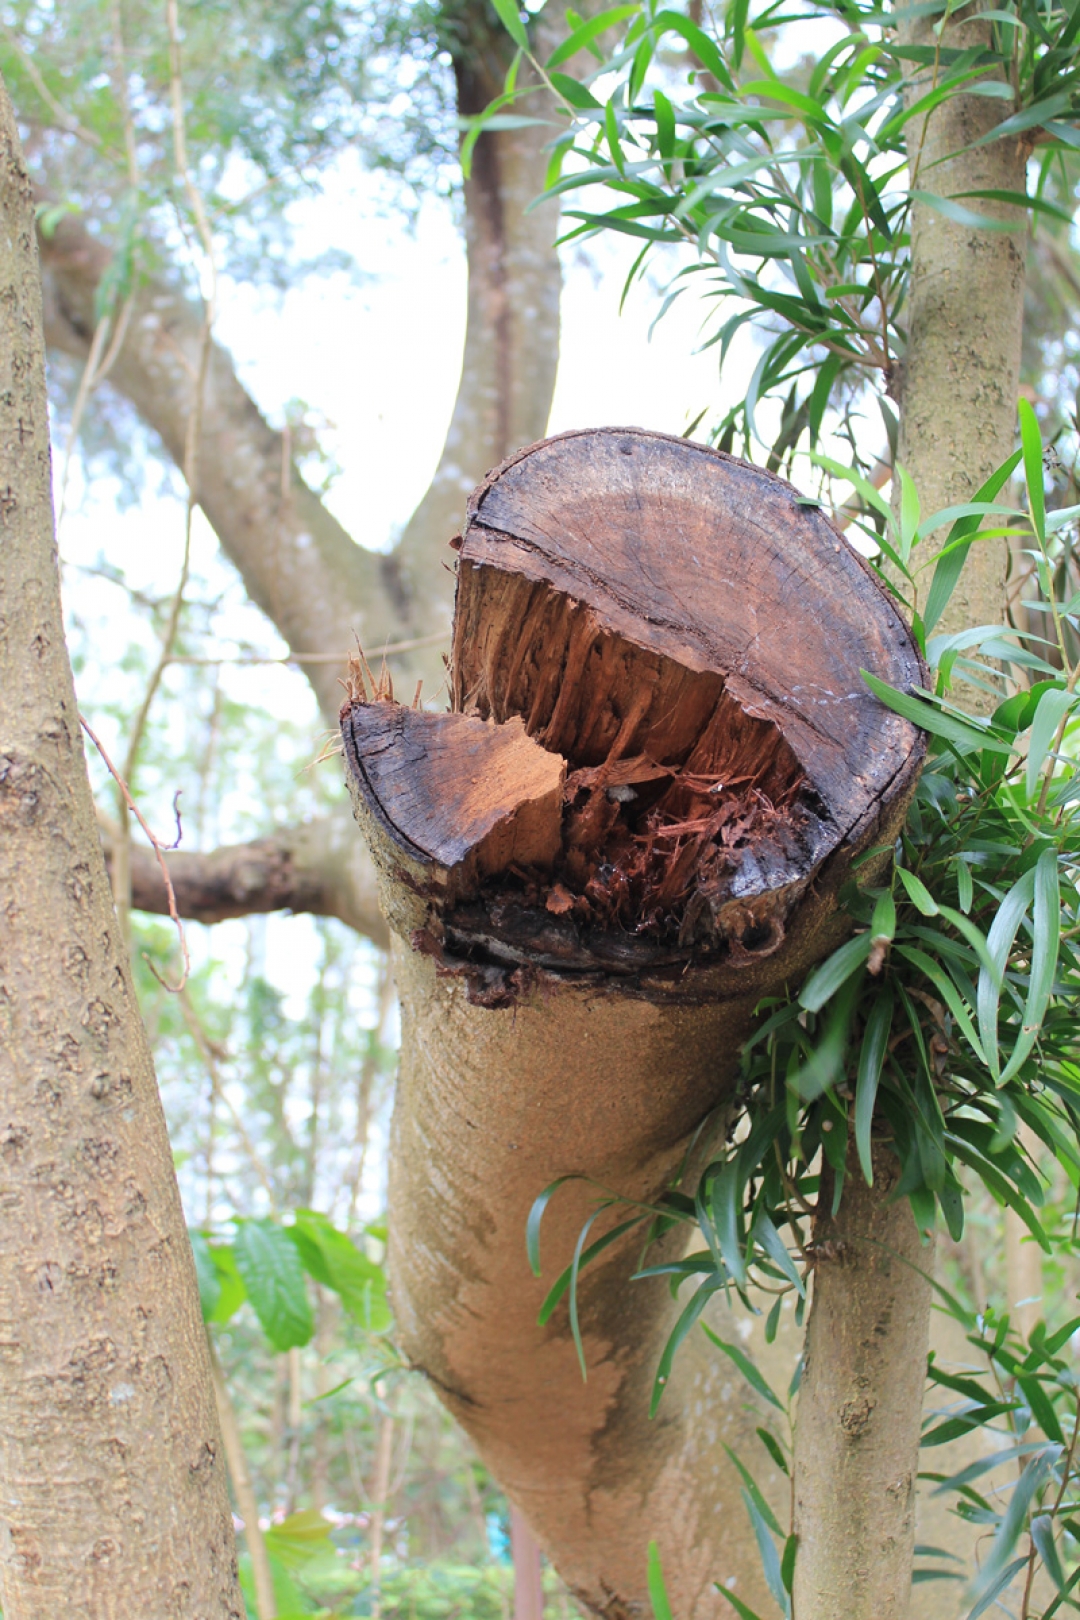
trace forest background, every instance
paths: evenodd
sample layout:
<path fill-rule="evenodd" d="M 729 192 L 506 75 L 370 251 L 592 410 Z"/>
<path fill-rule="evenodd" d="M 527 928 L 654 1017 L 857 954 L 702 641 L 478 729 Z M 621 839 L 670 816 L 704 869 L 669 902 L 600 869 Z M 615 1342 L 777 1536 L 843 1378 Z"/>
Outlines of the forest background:
<path fill-rule="evenodd" d="M 189 1221 L 207 1239 L 202 1257 L 218 1356 L 269 1544 L 278 1612 L 503 1615 L 510 1604 L 509 1513 L 499 1490 L 429 1394 L 396 1363 L 380 1271 L 386 1142 L 397 1028 L 372 897 L 327 882 L 317 832 L 348 820 L 339 762 L 320 739 L 341 646 L 289 647 L 264 607 L 274 583 L 248 578 L 242 542 L 219 542 L 197 508 L 187 529 L 184 436 L 151 410 L 125 351 L 134 323 L 201 296 L 204 319 L 269 428 L 238 435 L 286 510 L 304 480 L 319 508 L 376 553 L 411 535 L 432 569 L 474 483 L 504 452 L 548 429 L 627 421 L 704 439 L 744 394 L 757 357 L 749 333 L 727 351 L 722 374 L 700 338 L 704 312 L 683 298 L 648 337 L 677 257 L 659 258 L 617 311 L 632 256 L 604 241 L 564 249 L 558 345 L 559 261 L 514 262 L 516 218 L 542 187 L 542 160 L 505 191 L 502 246 L 484 240 L 482 162 L 464 192 L 458 159 L 459 119 L 497 94 L 509 55 L 495 16 L 482 6 L 143 6 L 115 3 L 5 6 L 0 54 L 40 193 L 60 537 L 69 631 L 82 712 L 128 780 L 147 823 L 182 851 L 225 850 L 214 871 L 188 869 L 209 925 L 186 923 L 191 972 L 179 996 L 160 983 L 178 972 L 174 931 L 147 916 L 164 903 L 102 758 L 90 755 L 105 839 L 131 941 Z M 1071 246 L 1059 231 L 1033 254 L 1027 388 L 1049 416 L 1072 409 L 1074 352 L 1063 333 L 1077 293 Z M 260 1274 L 256 1240 L 266 1217 L 313 1209 L 352 1234 L 365 1261 L 352 1291 Z M 1007 1300 L 1000 1215 L 988 1202 L 947 1264 L 980 1299 Z M 446 591 L 421 605 L 401 663 L 428 663 L 433 698 Z M 327 627 L 360 632 L 370 656 L 400 635 L 374 602 L 370 622 Z M 868 461 L 887 444 L 887 422 L 847 416 Z M 293 519 L 291 543 L 332 554 L 330 529 Z M 256 890 L 308 914 L 242 916 Z M 758 458 L 781 430 L 779 405 L 760 414 Z M 501 299 L 519 302 L 518 330 L 504 307 L 476 309 L 496 281 Z M 809 45 L 793 29 L 782 50 L 794 72 Z M 87 287 L 87 237 L 109 249 Z M 540 147 L 535 131 L 505 127 L 495 139 Z M 538 240 L 554 236 L 551 208 L 531 215 Z M 574 1612 L 551 1576 L 549 1613 Z M 803 462 L 794 476 L 820 489 L 820 471 Z M 493 359 L 482 340 L 494 327 L 506 340 Z M 464 232 L 472 245 L 471 285 L 465 277 Z M 491 413 L 492 379 L 507 395 Z M 1066 1286 L 1061 1262 L 1047 1285 Z"/>

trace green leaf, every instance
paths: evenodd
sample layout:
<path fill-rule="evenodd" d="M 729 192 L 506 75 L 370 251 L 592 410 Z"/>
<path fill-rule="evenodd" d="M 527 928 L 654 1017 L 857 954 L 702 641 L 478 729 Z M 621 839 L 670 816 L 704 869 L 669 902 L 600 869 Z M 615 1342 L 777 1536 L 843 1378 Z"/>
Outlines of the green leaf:
<path fill-rule="evenodd" d="M 938 915 L 939 909 L 926 887 L 914 873 L 903 867 L 897 867 L 897 874 L 910 899 L 923 916 L 932 917 Z"/>
<path fill-rule="evenodd" d="M 769 1430 L 763 1427 L 757 1427 L 756 1433 L 775 1464 L 785 1475 L 789 1475 L 790 1471 L 788 1463 L 777 1439 Z"/>
<path fill-rule="evenodd" d="M 760 1616 L 730 1590 L 716 1582 L 715 1588 L 731 1605 L 742 1620 L 761 1620 Z"/>
<path fill-rule="evenodd" d="M 675 1354 L 691 1329 L 695 1325 L 708 1302 L 723 1284 L 723 1279 L 717 1275 L 701 1283 L 679 1316 L 667 1340 L 658 1365 L 651 1396 L 649 1414 L 650 1418 L 654 1416 L 662 1398 L 673 1365 Z"/>
<path fill-rule="evenodd" d="M 809 1011 L 816 1012 L 842 987 L 868 958 L 872 942 L 870 933 L 864 932 L 848 940 L 811 974 L 800 992 L 799 1004 Z"/>
<path fill-rule="evenodd" d="M 549 76 L 553 87 L 574 109 L 581 111 L 602 111 L 602 105 L 585 86 L 569 76 L 559 72 L 551 72 Z"/>
<path fill-rule="evenodd" d="M 305 1284 L 304 1273 L 296 1247 L 282 1226 L 269 1218 L 239 1220 L 236 1236 L 232 1245 L 237 1267 L 261 1326 L 275 1349 L 282 1351 L 308 1344 L 314 1331 L 314 1322 Z"/>
<path fill-rule="evenodd" d="M 870 933 L 872 941 L 880 939 L 892 940 L 895 934 L 896 922 L 896 907 L 891 891 L 887 890 L 876 900 L 870 926 Z"/>
<path fill-rule="evenodd" d="M 968 1613 L 964 1620 L 978 1620 L 996 1600 L 1000 1593 L 1005 1590 L 1020 1571 L 1026 1567 L 1027 1557 L 1019 1557 L 1008 1565 L 996 1578 Z"/>
<path fill-rule="evenodd" d="M 1026 789 L 1030 798 L 1035 796 L 1041 773 L 1046 763 L 1049 775 L 1053 772 L 1053 760 L 1048 759 L 1061 722 L 1078 700 L 1076 695 L 1062 687 L 1052 686 L 1041 694 L 1031 725 L 1026 772 Z"/>
<path fill-rule="evenodd" d="M 536 1278 L 541 1275 L 539 1243 L 541 1223 L 548 1204 L 558 1189 L 568 1182 L 579 1178 L 574 1175 L 564 1175 L 549 1184 L 535 1199 L 530 1209 L 526 1227 L 526 1247 L 529 1264 Z"/>
<path fill-rule="evenodd" d="M 728 1444 L 723 1442 L 724 1448 L 743 1481 L 745 1490 L 753 1499 L 762 1518 L 771 1532 L 779 1537 L 784 1534 L 776 1517 L 749 1470 Z"/>
<path fill-rule="evenodd" d="M 920 516 L 920 504 L 914 484 L 905 468 L 897 462 L 896 469 L 899 476 L 901 492 L 900 513 L 900 552 L 905 564 L 909 561 L 911 550 L 918 531 Z"/>
<path fill-rule="evenodd" d="M 515 0 L 491 0 L 503 25 L 513 41 L 521 49 L 527 51 L 529 47 L 528 36 Z"/>
<path fill-rule="evenodd" d="M 1043 459 L 1043 451 L 1041 431 L 1033 408 L 1026 399 L 1021 398 L 1018 405 L 1022 450 L 1030 513 L 1034 530 L 1041 545 L 1045 548 L 1046 536 Z"/>
<path fill-rule="evenodd" d="M 1058 1448 L 1053 1447 L 1034 1457 L 1024 1469 L 1013 1489 L 1008 1505 L 999 1525 L 990 1550 L 980 1570 L 978 1588 L 985 1608 L 990 1589 L 996 1592 L 1004 1589 L 996 1583 L 1015 1545 L 1025 1526 L 1029 1507 L 1036 1493 L 1050 1472 L 1052 1462 L 1058 1453 Z M 971 1620 L 983 1610 L 976 1606 L 967 1619 Z M 1020 1559 L 1017 1567 L 1023 1567 L 1027 1559 Z"/>
<path fill-rule="evenodd" d="M 868 1019 L 860 1053 L 856 1087 L 855 1138 L 861 1168 L 868 1187 L 873 1184 L 871 1137 L 873 1118 L 878 1088 L 892 1023 L 894 1004 L 891 988 L 884 988 L 876 997 Z"/>
<path fill-rule="evenodd" d="M 1038 1038 L 1049 1002 L 1057 969 L 1060 945 L 1061 903 L 1059 876 L 1056 849 L 1043 850 L 1034 871 L 1033 947 L 1031 957 L 1028 995 L 1026 1000 L 1022 1030 L 999 1082 L 1002 1086 L 1018 1071 Z"/>
<path fill-rule="evenodd" d="M 654 1620 L 672 1620 L 672 1612 L 666 1591 L 658 1545 L 654 1539 L 648 1543 L 647 1582 L 653 1612 Z"/>
<path fill-rule="evenodd" d="M 872 692 L 888 707 L 921 728 L 966 750 L 978 750 L 1007 756 L 1015 750 L 996 738 L 987 730 L 979 728 L 974 721 L 966 721 L 945 712 L 923 699 L 897 691 L 866 670 L 860 670 L 862 677 Z"/>
<path fill-rule="evenodd" d="M 710 1202 L 712 1216 L 722 1257 L 728 1272 L 739 1288 L 745 1287 L 747 1279 L 746 1265 L 739 1230 L 739 1198 L 741 1183 L 738 1158 L 731 1158 L 724 1163 L 712 1182 Z"/>
<path fill-rule="evenodd" d="M 711 1342 L 728 1356 L 756 1392 L 778 1409 L 784 1411 L 783 1404 L 773 1391 L 755 1365 L 740 1348 L 719 1338 L 707 1324 L 703 1324 L 704 1331 Z"/>
<path fill-rule="evenodd" d="M 215 1243 L 209 1245 L 209 1251 L 220 1281 L 220 1294 L 216 1305 L 208 1320 L 214 1324 L 221 1325 L 229 1321 L 247 1297 L 245 1286 L 237 1268 L 235 1256 L 231 1245 Z"/>
<path fill-rule="evenodd" d="M 205 1323 L 211 1321 L 221 1296 L 222 1282 L 211 1252 L 209 1243 L 204 1233 L 192 1228 L 189 1232 L 196 1272 L 202 1316 Z"/>
<path fill-rule="evenodd" d="M 1066 1584 L 1066 1577 L 1053 1535 L 1053 1518 L 1048 1514 L 1040 1514 L 1033 1519 L 1029 1529 L 1038 1554 L 1051 1579 L 1059 1591 L 1064 1591 Z"/>
<path fill-rule="evenodd" d="M 344 1233 L 339 1231 L 326 1216 L 310 1210 L 300 1209 L 295 1212 L 294 1224 L 286 1229 L 298 1252 L 305 1268 L 314 1279 L 338 1294 L 349 1314 L 370 1332 L 383 1332 L 391 1325 L 392 1315 L 387 1301 L 386 1278 L 382 1266 L 372 1260 Z"/>
<path fill-rule="evenodd" d="M 928 635 L 937 624 L 951 597 L 982 519 L 980 515 L 968 512 L 958 517 L 953 524 L 935 570 L 923 615 L 924 627 Z M 991 502 L 1006 484 L 1021 459 L 1022 451 L 1017 451 L 977 490 L 971 506 Z"/>
<path fill-rule="evenodd" d="M 741 1493 L 754 1531 L 764 1575 L 771 1594 L 784 1616 L 790 1615 L 790 1601 L 783 1582 L 779 1555 L 767 1522 L 762 1514 L 754 1497 L 744 1489 Z"/>
<path fill-rule="evenodd" d="M 640 9 L 637 4 L 626 4 L 605 10 L 583 22 L 558 46 L 548 59 L 546 65 L 549 71 L 559 66 L 591 43 L 602 33 L 634 16 Z"/>
<path fill-rule="evenodd" d="M 987 1063 L 996 1082 L 1001 1078 L 998 1040 L 998 1011 L 1006 965 L 1017 933 L 1034 895 L 1035 883 L 1035 869 L 1031 868 L 1014 883 L 1001 902 L 987 938 L 990 966 L 981 968 L 977 991 L 977 1012 L 980 1033 Z"/>

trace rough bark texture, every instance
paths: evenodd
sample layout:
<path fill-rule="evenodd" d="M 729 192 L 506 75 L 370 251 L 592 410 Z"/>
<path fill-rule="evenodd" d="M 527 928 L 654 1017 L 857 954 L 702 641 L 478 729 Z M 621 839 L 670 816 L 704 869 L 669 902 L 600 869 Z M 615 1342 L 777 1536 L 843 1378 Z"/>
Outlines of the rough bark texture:
<path fill-rule="evenodd" d="M 208 853 L 172 851 L 164 855 L 180 917 L 210 924 L 237 917 L 280 910 L 336 917 L 384 949 L 389 945 L 389 932 L 379 909 L 372 865 L 356 841 L 352 819 L 346 815 L 315 820 L 242 845 L 224 846 Z M 131 903 L 136 910 L 167 916 L 168 895 L 159 864 L 152 851 L 143 845 L 130 845 Z M 111 870 L 112 840 L 107 830 L 102 832 L 106 863 Z"/>
<path fill-rule="evenodd" d="M 224 1467 L 194 1273 L 160 1103 L 101 858 L 61 617 L 53 535 L 40 292 L 31 195 L 6 94 L 0 85 L 0 971 L 0 1190 L 7 1238 L 0 1261 L 0 1592 L 6 1619 L 137 1620 L 243 1620 Z"/>
<path fill-rule="evenodd" d="M 902 1620 L 909 1612 L 921 1408 L 925 1378 L 930 1286 L 923 1274 L 933 1265 L 933 1248 L 921 1245 L 907 1199 L 888 1202 L 899 1176 L 899 1164 L 885 1143 L 874 1148 L 874 1186 L 868 1189 L 852 1151 L 838 1213 L 821 1216 L 815 1224 L 814 1302 L 807 1331 L 805 1368 L 799 1395 L 794 1482 L 794 1529 L 799 1538 L 793 1608 L 800 1620 Z M 832 1208 L 833 1176 L 826 1170 L 821 1194 L 827 1209 Z"/>
<path fill-rule="evenodd" d="M 582 1278 L 581 1315 L 590 1379 L 581 1383 L 564 1304 L 541 1331 L 535 1316 L 556 1269 L 566 1263 L 595 1194 L 580 1185 L 564 1189 L 545 1218 L 546 1282 L 532 1282 L 524 1268 L 524 1226 L 532 1200 L 556 1176 L 574 1172 L 641 1200 L 655 1199 L 676 1175 L 696 1131 L 711 1114 L 720 1134 L 729 1125 L 739 1050 L 760 997 L 793 981 L 844 933 L 834 897 L 858 850 L 891 842 L 917 773 L 921 740 L 871 698 L 857 671 L 865 666 L 904 686 L 922 675 L 906 631 L 874 580 L 826 521 L 778 479 L 695 445 L 631 430 L 566 435 L 511 458 L 472 497 L 460 552 L 451 716 L 420 716 L 358 686 L 342 717 L 350 784 L 398 947 L 404 1042 L 391 1156 L 391 1266 L 400 1340 L 468 1430 L 583 1603 L 612 1620 L 648 1615 L 646 1545 L 657 1538 L 679 1620 L 722 1612 L 713 1581 L 730 1581 L 747 1601 L 764 1603 L 737 1488 L 719 1443 L 754 1446 L 744 1390 L 713 1355 L 686 1346 L 654 1421 L 647 1419 L 649 1388 L 677 1309 L 663 1283 L 632 1283 L 641 1236 L 616 1242 Z M 479 857 L 508 813 L 507 773 L 492 778 L 488 821 L 475 813 L 479 783 L 467 762 L 456 777 L 438 762 L 454 746 L 465 763 L 503 736 L 517 750 L 521 731 L 566 774 L 557 850 L 545 829 L 500 872 Z M 520 803 L 537 803 L 530 769 Z"/>
<path fill-rule="evenodd" d="M 899 460 L 914 480 L 925 516 L 969 498 L 1014 448 L 1022 337 L 1027 220 L 1023 211 L 983 197 L 962 196 L 980 188 L 1025 193 L 1028 146 L 1019 140 L 1000 141 L 972 149 L 971 145 L 1008 116 L 1009 102 L 983 96 L 956 95 L 908 127 L 908 148 L 914 188 L 957 199 L 974 212 L 1012 223 L 1012 231 L 993 231 L 957 224 L 924 202 L 913 202 L 906 350 L 901 366 Z M 1003 622 L 1007 542 L 993 540 L 974 546 L 938 633 Z M 964 49 L 987 41 L 990 26 L 965 11 L 945 25 L 939 42 L 944 49 Z M 938 18 L 909 10 L 897 27 L 901 44 L 934 48 Z M 932 70 L 924 70 L 907 93 L 913 100 L 930 88 Z M 924 601 L 933 569 L 925 572 L 919 598 Z M 934 537 L 940 547 L 947 530 Z"/>

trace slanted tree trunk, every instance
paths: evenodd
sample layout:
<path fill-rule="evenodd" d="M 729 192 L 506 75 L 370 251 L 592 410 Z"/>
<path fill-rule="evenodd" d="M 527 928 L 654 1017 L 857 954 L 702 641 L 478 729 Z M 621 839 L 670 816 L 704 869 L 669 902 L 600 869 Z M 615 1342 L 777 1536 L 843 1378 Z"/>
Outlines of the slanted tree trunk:
<path fill-rule="evenodd" d="M 53 530 L 41 302 L 32 197 L 6 92 L 0 83 L 0 1097 L 0 1164 L 5 1237 L 0 1256 L 0 1598 L 6 1620 L 144 1620 L 150 1615 L 188 1620 L 243 1620 L 225 1470 L 194 1273 L 161 1107 L 98 841 L 62 624 Z"/>
<path fill-rule="evenodd" d="M 886 1145 L 873 1189 L 866 1188 L 854 1164 L 837 1219 L 821 1218 L 822 1258 L 817 1266 L 807 1338 L 808 1360 L 799 1400 L 795 1468 L 795 1529 L 799 1539 L 793 1607 L 800 1620 L 901 1620 L 909 1613 L 915 1529 L 914 1503 L 931 1292 L 922 1275 L 933 1271 L 933 1242 L 920 1243 L 908 1202 L 887 1206 L 894 1180 Z M 924 201 L 913 202 L 906 347 L 897 381 L 901 409 L 898 459 L 916 483 L 924 517 L 969 498 L 1013 449 L 1022 333 L 1026 224 L 1022 212 L 998 201 L 962 195 L 978 189 L 1024 193 L 1026 149 L 1017 141 L 972 145 L 1007 115 L 1008 103 L 982 96 L 957 95 L 909 125 L 908 148 L 913 188 L 962 201 L 970 209 L 1014 225 L 1012 232 L 958 225 Z M 1003 540 L 975 545 L 939 632 L 1004 622 L 1007 554 Z M 939 41 L 945 50 L 985 43 L 990 26 L 967 12 L 945 26 Z M 910 10 L 897 27 L 902 44 L 935 47 L 939 18 Z M 920 602 L 924 602 L 944 530 L 937 532 L 920 585 Z M 909 102 L 927 91 L 931 69 L 909 87 Z M 875 1244 L 883 1242 L 897 1254 L 896 1264 L 886 1264 Z M 989 693 L 971 707 L 993 707 Z"/>
<path fill-rule="evenodd" d="M 835 895 L 857 853 L 892 842 L 922 758 L 920 735 L 869 696 L 860 667 L 905 687 L 922 676 L 906 629 L 866 568 L 824 519 L 779 479 L 694 444 L 633 430 L 565 434 L 511 458 L 472 495 L 460 553 L 449 715 L 415 711 L 368 687 L 359 669 L 342 721 L 353 802 L 376 861 L 383 904 L 397 939 L 404 1040 L 391 1165 L 391 1272 L 401 1343 L 465 1426 L 581 1601 L 610 1620 L 647 1614 L 646 1546 L 657 1540 L 679 1620 L 717 1613 L 712 1583 L 736 1577 L 738 1593 L 760 1601 L 737 1484 L 720 1445 L 753 1439 L 744 1393 L 702 1345 L 681 1354 L 655 1421 L 647 1418 L 650 1385 L 677 1310 L 663 1282 L 631 1283 L 640 1258 L 640 1231 L 612 1244 L 581 1279 L 581 1325 L 590 1377 L 581 1382 L 564 1303 L 542 1330 L 536 1312 L 596 1196 L 579 1182 L 560 1192 L 545 1221 L 546 1281 L 535 1283 L 525 1270 L 524 1231 L 530 1204 L 549 1181 L 573 1172 L 638 1200 L 653 1201 L 675 1177 L 704 1121 L 721 1133 L 733 1125 L 738 1052 L 760 998 L 791 984 L 844 935 Z M 868 882 L 887 853 L 859 869 Z M 654 1257 L 682 1247 L 676 1232 Z"/>

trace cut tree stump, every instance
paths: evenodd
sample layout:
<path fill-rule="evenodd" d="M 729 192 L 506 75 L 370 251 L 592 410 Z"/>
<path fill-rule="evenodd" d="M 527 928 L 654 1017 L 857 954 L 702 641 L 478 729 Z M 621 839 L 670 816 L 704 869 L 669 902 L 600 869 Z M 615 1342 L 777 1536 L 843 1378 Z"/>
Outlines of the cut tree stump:
<path fill-rule="evenodd" d="M 829 859 L 863 847 L 883 816 L 903 807 L 922 753 L 917 731 L 874 699 L 860 674 L 864 668 L 904 690 L 924 676 L 907 628 L 870 571 L 819 512 L 778 477 L 694 444 L 632 429 L 568 434 L 529 448 L 496 470 L 471 498 L 461 541 L 452 663 L 452 713 L 439 716 L 383 700 L 347 703 L 342 718 L 351 781 L 362 808 L 410 868 L 429 900 L 422 924 L 446 960 L 630 976 L 642 987 L 679 984 L 696 996 L 703 969 L 740 969 L 783 948 L 795 909 Z"/>
<path fill-rule="evenodd" d="M 614 1241 L 582 1277 L 580 1316 L 590 1380 L 582 1384 L 563 1303 L 542 1329 L 535 1320 L 547 1286 L 526 1273 L 523 1229 L 531 1202 L 556 1177 L 575 1174 L 647 1203 L 669 1186 L 706 1121 L 726 1130 L 742 1045 L 761 997 L 790 989 L 851 927 L 835 898 L 859 855 L 858 881 L 871 884 L 886 867 L 924 756 L 922 734 L 871 696 L 862 669 L 904 690 L 926 678 L 908 630 L 879 582 L 818 509 L 778 477 L 702 446 L 637 429 L 570 433 L 527 448 L 495 470 L 471 497 L 461 537 L 448 714 L 405 707 L 357 661 L 342 721 L 350 793 L 377 865 L 381 901 L 396 936 L 404 1038 L 391 1161 L 391 1272 L 400 1343 L 464 1424 L 582 1602 L 609 1620 L 648 1614 L 645 1547 L 658 1538 L 679 1620 L 721 1613 L 713 1581 L 733 1578 L 744 1601 L 764 1604 L 758 1558 L 721 1440 L 761 1447 L 725 1373 L 687 1341 L 654 1424 L 644 1420 L 657 1360 L 678 1308 L 662 1281 L 632 1283 L 641 1236 Z M 594 1196 L 584 1186 L 562 1192 L 545 1217 L 544 1243 L 558 1268 L 567 1263 Z M 652 1255 L 676 1254 L 684 1238 L 675 1232 Z"/>

